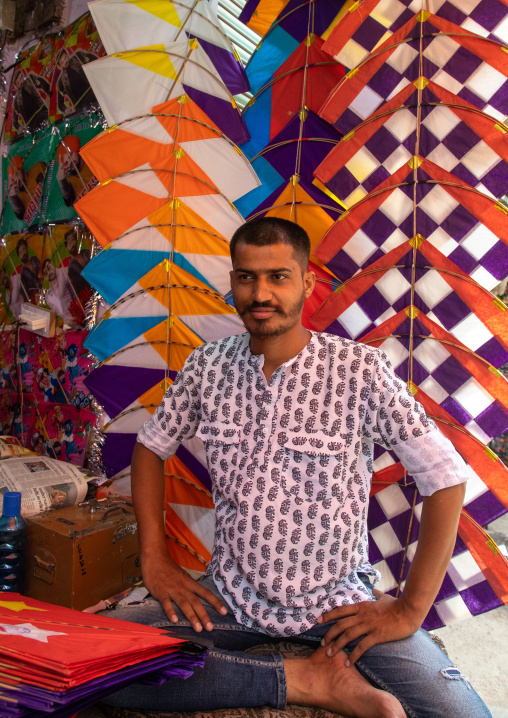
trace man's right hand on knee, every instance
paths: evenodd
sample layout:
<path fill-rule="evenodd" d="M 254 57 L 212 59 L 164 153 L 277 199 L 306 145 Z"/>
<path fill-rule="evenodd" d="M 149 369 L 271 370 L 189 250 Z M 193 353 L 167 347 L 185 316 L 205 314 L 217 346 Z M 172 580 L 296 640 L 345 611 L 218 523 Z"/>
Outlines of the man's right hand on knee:
<path fill-rule="evenodd" d="M 167 555 L 163 557 L 142 559 L 142 568 L 144 583 L 152 596 L 159 601 L 171 622 L 178 623 L 178 618 L 175 608 L 176 605 L 180 609 L 196 632 L 201 632 L 204 627 L 208 632 L 214 629 L 202 600 L 206 601 L 220 613 L 226 615 L 228 610 L 215 595 L 193 578 Z"/>

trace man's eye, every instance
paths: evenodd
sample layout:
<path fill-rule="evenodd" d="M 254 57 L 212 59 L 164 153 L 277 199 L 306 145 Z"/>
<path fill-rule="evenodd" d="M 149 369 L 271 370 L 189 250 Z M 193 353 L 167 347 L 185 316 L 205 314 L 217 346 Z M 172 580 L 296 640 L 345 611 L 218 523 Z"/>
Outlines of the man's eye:
<path fill-rule="evenodd" d="M 287 275 L 279 273 L 274 275 L 273 274 L 275 280 L 279 281 L 285 279 Z"/>

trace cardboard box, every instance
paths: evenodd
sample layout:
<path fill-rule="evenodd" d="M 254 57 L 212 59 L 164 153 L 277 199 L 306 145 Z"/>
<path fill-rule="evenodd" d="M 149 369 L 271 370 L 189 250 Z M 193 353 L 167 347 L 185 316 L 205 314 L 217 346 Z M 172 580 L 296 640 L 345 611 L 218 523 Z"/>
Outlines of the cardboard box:
<path fill-rule="evenodd" d="M 128 588 L 141 579 L 141 574 L 136 519 L 129 498 L 90 513 L 89 507 L 74 506 L 50 511 L 28 519 L 28 529 L 25 576 L 25 594 L 30 597 L 55 604 L 80 610 L 91 606 Z"/>

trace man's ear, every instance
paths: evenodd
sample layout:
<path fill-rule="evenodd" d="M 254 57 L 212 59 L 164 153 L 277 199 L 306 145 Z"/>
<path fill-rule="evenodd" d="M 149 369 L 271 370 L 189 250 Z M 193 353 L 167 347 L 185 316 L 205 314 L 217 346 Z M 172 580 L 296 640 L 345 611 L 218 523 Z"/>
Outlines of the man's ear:
<path fill-rule="evenodd" d="M 315 286 L 316 280 L 316 274 L 312 271 L 308 271 L 304 274 L 303 279 L 305 290 L 305 294 L 306 298 L 310 297 L 313 292 Z"/>

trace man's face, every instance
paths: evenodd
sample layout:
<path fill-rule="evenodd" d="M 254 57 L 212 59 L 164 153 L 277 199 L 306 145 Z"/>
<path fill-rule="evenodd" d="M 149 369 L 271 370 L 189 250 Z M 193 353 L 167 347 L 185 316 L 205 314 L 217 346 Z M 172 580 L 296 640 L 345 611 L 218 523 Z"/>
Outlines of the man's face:
<path fill-rule="evenodd" d="M 68 252 L 72 256 L 76 256 L 78 247 L 77 244 L 77 238 L 75 232 L 70 233 L 65 239 L 65 245 Z"/>
<path fill-rule="evenodd" d="M 21 72 L 17 72 L 14 78 L 14 86 L 18 91 L 21 86 L 23 82 L 23 76 Z"/>
<path fill-rule="evenodd" d="M 78 151 L 74 151 L 70 152 L 66 149 L 62 153 L 60 159 L 59 165 L 65 174 L 77 174 L 77 172 L 81 167 L 82 161 Z"/>
<path fill-rule="evenodd" d="M 58 66 L 62 69 L 66 68 L 69 64 L 69 57 L 67 53 L 68 52 L 63 51 L 60 55 L 59 59 L 58 60 Z"/>
<path fill-rule="evenodd" d="M 18 256 L 20 260 L 23 264 L 27 262 L 28 260 L 28 251 L 27 246 L 23 243 L 22 243 L 18 246 L 17 250 Z"/>
<path fill-rule="evenodd" d="M 43 273 L 43 278 L 50 282 L 54 281 L 56 278 L 56 269 L 51 261 L 47 261 L 44 266 Z"/>
<path fill-rule="evenodd" d="M 231 277 L 231 284 L 235 306 L 248 332 L 254 337 L 261 339 L 284 334 L 300 324 L 302 311 L 305 299 L 311 294 L 314 287 L 315 279 L 313 272 L 307 272 L 302 275 L 302 269 L 295 257 L 291 245 L 280 243 L 259 247 L 241 242 L 237 244 Z"/>

